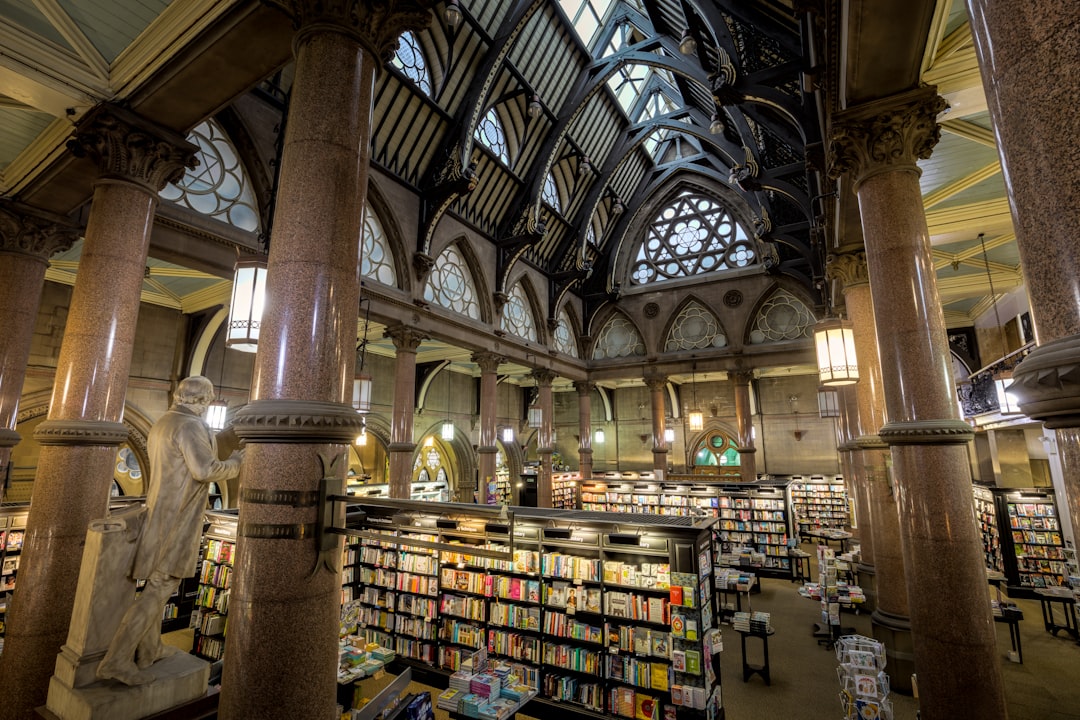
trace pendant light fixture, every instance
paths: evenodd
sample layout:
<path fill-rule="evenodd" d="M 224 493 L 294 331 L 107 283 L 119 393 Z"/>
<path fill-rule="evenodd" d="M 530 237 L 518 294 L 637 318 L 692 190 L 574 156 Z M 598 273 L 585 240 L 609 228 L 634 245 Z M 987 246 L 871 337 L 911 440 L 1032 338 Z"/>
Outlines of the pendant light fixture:
<path fill-rule="evenodd" d="M 837 317 L 829 317 L 818 322 L 814 328 L 814 338 L 818 363 L 820 384 L 826 386 L 834 386 L 854 384 L 859 380 L 859 374 L 855 351 L 853 330 L 850 322 Z"/>
<path fill-rule="evenodd" d="M 363 333 L 357 344 L 357 350 L 356 371 L 354 376 L 352 404 L 358 413 L 365 414 L 371 410 L 372 384 L 372 376 L 364 370 L 366 355 L 366 347 L 368 343 L 368 338 L 370 307 L 370 299 L 361 297 L 360 302 L 361 307 L 366 301 L 368 305 L 364 315 L 364 324 Z"/>
<path fill-rule="evenodd" d="M 692 365 L 692 386 L 693 402 L 692 409 L 687 413 L 689 429 L 693 431 L 699 431 L 703 430 L 703 413 L 698 409 L 696 397 L 696 360 Z"/>
<path fill-rule="evenodd" d="M 840 412 L 838 392 L 836 387 L 820 386 L 817 392 L 819 413 L 819 418 L 836 418 L 840 417 Z"/>
<path fill-rule="evenodd" d="M 225 348 L 223 347 L 221 352 L 222 356 L 219 380 L 217 387 L 217 399 L 210 403 L 207 409 L 204 419 L 207 425 L 211 430 L 218 431 L 223 430 L 226 424 L 228 404 L 222 396 L 222 389 L 225 359 Z"/>
<path fill-rule="evenodd" d="M 594 434 L 594 442 L 599 443 L 605 443 L 605 432 L 603 428 L 598 428 Z"/>
<path fill-rule="evenodd" d="M 453 440 L 455 433 L 455 428 L 450 416 L 450 400 L 451 396 L 450 387 L 450 361 L 448 360 L 443 368 L 446 373 L 446 407 L 447 417 L 442 426 L 441 431 L 441 439 L 445 441 L 449 441 Z"/>
<path fill-rule="evenodd" d="M 509 443 L 514 441 L 515 437 L 513 424 L 511 423 L 502 428 L 501 436 L 503 443 Z M 506 412 L 504 416 L 509 421 L 510 417 L 509 408 L 510 401 L 509 394 L 510 390 L 506 390 Z M 504 384 L 508 383 L 509 376 L 504 376 Z"/>

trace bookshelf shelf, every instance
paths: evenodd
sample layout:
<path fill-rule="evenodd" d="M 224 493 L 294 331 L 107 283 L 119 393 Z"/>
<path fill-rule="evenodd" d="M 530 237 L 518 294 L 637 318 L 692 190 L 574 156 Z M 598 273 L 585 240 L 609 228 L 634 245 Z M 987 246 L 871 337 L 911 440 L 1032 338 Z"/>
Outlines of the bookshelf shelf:
<path fill-rule="evenodd" d="M 1061 524 L 1058 515 L 1053 491 L 1047 488 L 1016 490 L 994 490 L 1003 568 L 1011 596 L 1032 596 L 1035 589 L 1065 586 L 1069 575 L 1068 563 Z"/>
<path fill-rule="evenodd" d="M 826 528 L 844 529 L 850 523 L 847 493 L 841 476 L 828 477 L 822 476 L 812 476 L 808 478 L 793 476 L 789 485 L 793 514 L 797 524 L 798 534 L 802 535 L 811 530 Z"/>

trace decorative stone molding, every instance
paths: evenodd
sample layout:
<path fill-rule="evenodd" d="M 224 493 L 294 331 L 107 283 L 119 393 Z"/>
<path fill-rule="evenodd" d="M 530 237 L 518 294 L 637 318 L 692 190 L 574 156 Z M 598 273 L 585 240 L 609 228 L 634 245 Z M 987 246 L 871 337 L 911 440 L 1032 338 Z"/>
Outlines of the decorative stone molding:
<path fill-rule="evenodd" d="M 941 419 L 933 420 L 886 423 L 879 431 L 880 439 L 890 446 L 907 445 L 964 444 L 971 441 L 975 434 L 970 425 L 960 420 Z"/>
<path fill-rule="evenodd" d="M 1072 335 L 1048 342 L 1037 347 L 1014 368 L 1012 375 L 1013 381 L 1008 389 L 1017 399 L 1024 414 L 1051 429 L 1080 427 L 1080 335 Z"/>
<path fill-rule="evenodd" d="M 507 358 L 497 353 L 484 351 L 475 353 L 471 356 L 471 360 L 479 366 L 482 373 L 493 373 L 497 372 L 499 365 L 507 362 Z"/>
<path fill-rule="evenodd" d="M 558 373 L 549 369 L 539 368 L 540 369 L 535 369 L 529 374 L 536 380 L 538 387 L 550 387 L 555 378 L 558 377 Z"/>
<path fill-rule="evenodd" d="M 156 196 L 168 183 L 176 183 L 182 179 L 186 169 L 194 169 L 198 163 L 196 156 L 197 148 L 178 133 L 152 124 L 129 111 L 114 105 L 103 104 L 90 111 L 76 126 L 75 137 L 66 145 L 76 157 L 89 157 L 97 163 L 103 176 L 116 177 L 143 185 Z"/>
<path fill-rule="evenodd" d="M 277 399 L 273 400 L 257 400 L 241 408 L 234 417 L 233 427 L 238 437 L 247 442 L 276 443 L 352 443 L 363 425 L 363 418 L 350 406 L 333 402 L 309 400 Z"/>
<path fill-rule="evenodd" d="M 653 392 L 664 390 L 668 381 L 667 377 L 661 376 L 649 376 L 644 378 L 644 381 L 647 387 Z"/>
<path fill-rule="evenodd" d="M 391 442 L 388 446 L 388 451 L 392 453 L 408 453 L 410 454 L 414 452 L 416 447 L 416 443 L 408 442 Z"/>
<path fill-rule="evenodd" d="M 886 449 L 890 446 L 878 435 L 864 435 L 855 439 L 855 443 L 860 450 L 875 450 Z"/>
<path fill-rule="evenodd" d="M 927 159 L 940 138 L 940 128 L 936 120 L 937 115 L 947 108 L 947 102 L 937 94 L 935 87 L 928 86 L 880 100 L 851 108 L 835 115 L 829 140 L 828 161 L 828 174 L 833 180 L 847 173 L 853 178 L 856 191 L 861 182 L 878 173 L 900 170 L 918 171 L 916 163 L 918 159 Z"/>
<path fill-rule="evenodd" d="M 390 62 L 394 56 L 399 36 L 407 30 L 420 31 L 426 29 L 431 23 L 431 14 L 427 3 L 410 0 L 384 0 L 380 2 L 358 2 L 354 0 L 266 0 L 268 4 L 277 7 L 289 16 L 298 30 L 296 43 L 306 35 L 318 32 L 340 32 L 354 39 L 379 58 L 382 63 Z"/>
<path fill-rule="evenodd" d="M 588 381 L 574 381 L 573 385 L 578 394 L 584 396 L 589 396 L 596 387 L 596 383 Z"/>
<path fill-rule="evenodd" d="M 739 306 L 742 304 L 743 298 L 741 291 L 737 290 L 729 290 L 724 294 L 723 299 L 724 305 L 730 308 L 734 308 Z"/>
<path fill-rule="evenodd" d="M 859 251 L 827 255 L 825 272 L 826 278 L 829 282 L 839 282 L 843 290 L 850 287 L 869 283 L 868 269 L 865 251 Z"/>
<path fill-rule="evenodd" d="M 736 450 L 738 454 L 743 455 L 752 455 L 757 452 L 757 448 L 753 447 L 737 447 Z"/>
<path fill-rule="evenodd" d="M 301 540 L 307 538 L 312 538 L 316 537 L 317 527 L 315 523 L 282 524 L 266 523 L 239 522 L 236 536 L 255 539 L 280 540 Z"/>
<path fill-rule="evenodd" d="M 124 424 L 105 421 L 73 420 L 46 420 L 39 424 L 33 436 L 41 445 L 67 446 L 120 445 L 128 438 L 128 429 Z"/>
<path fill-rule="evenodd" d="M 313 491 L 274 490 L 269 489 L 245 488 L 240 491 L 240 502 L 256 504 L 289 506 L 294 508 L 313 507 L 319 503 L 319 492 Z"/>
<path fill-rule="evenodd" d="M 9 200 L 0 200 L 0 253 L 10 253 L 23 255 L 46 264 L 51 255 L 68 250 L 81 234 L 81 230 L 65 218 Z"/>
<path fill-rule="evenodd" d="M 739 370 L 728 372 L 729 377 L 736 386 L 748 386 L 754 377 L 754 371 Z"/>
<path fill-rule="evenodd" d="M 18 432 L 12 429 L 0 428 L 0 448 L 9 447 L 7 448 L 13 447 L 21 441 L 22 437 Z"/>
<path fill-rule="evenodd" d="M 428 339 L 429 336 L 405 325 L 399 324 L 387 328 L 384 333 L 384 337 L 390 338 L 398 352 L 416 352 L 423 340 Z"/>
<path fill-rule="evenodd" d="M 415 274 L 418 281 L 423 282 L 431 271 L 435 263 L 435 258 L 428 254 L 423 252 L 414 252 L 412 258 L 412 263 Z"/>

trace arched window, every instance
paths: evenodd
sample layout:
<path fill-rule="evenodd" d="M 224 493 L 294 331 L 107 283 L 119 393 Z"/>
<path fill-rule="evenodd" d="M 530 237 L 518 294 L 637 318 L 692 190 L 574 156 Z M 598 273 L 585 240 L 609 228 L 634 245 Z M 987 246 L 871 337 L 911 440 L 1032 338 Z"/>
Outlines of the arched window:
<path fill-rule="evenodd" d="M 524 339 L 537 342 L 537 333 L 530 305 L 522 286 L 519 282 L 513 288 L 509 294 L 508 300 L 502 310 L 502 330 Z"/>
<path fill-rule="evenodd" d="M 170 183 L 158 193 L 162 199 L 179 204 L 243 230 L 257 232 L 260 224 L 255 197 L 245 170 L 233 145 L 218 124 L 210 119 L 195 127 L 186 139 L 199 148 L 196 154 L 198 165 L 193 169 L 188 169 L 178 183 Z"/>
<path fill-rule="evenodd" d="M 361 275 L 388 286 L 396 287 L 397 283 L 396 266 L 382 225 L 377 215 L 370 205 L 365 209 L 363 228 L 362 241 Z"/>
<path fill-rule="evenodd" d="M 642 356 L 646 353 L 643 341 L 635 326 L 624 316 L 620 314 L 616 314 L 606 323 L 599 333 L 592 357 L 598 360 L 631 356 Z"/>
<path fill-rule="evenodd" d="M 451 245 L 439 257 L 436 261 L 424 291 L 425 300 L 477 320 L 482 319 L 472 276 L 460 252 Z"/>
<path fill-rule="evenodd" d="M 574 339 L 571 321 L 564 307 L 560 312 L 557 324 L 553 334 L 554 338 L 554 346 L 557 351 L 574 358 L 578 357 L 577 345 Z"/>
<path fill-rule="evenodd" d="M 696 301 L 691 301 L 684 306 L 671 326 L 664 348 L 666 352 L 697 349 L 725 347 L 728 341 L 722 327 L 713 313 Z"/>
<path fill-rule="evenodd" d="M 545 180 L 542 193 L 543 201 L 558 213 L 562 214 L 562 208 L 555 180 L 552 174 L 549 172 Z"/>
<path fill-rule="evenodd" d="M 486 147 L 508 167 L 510 163 L 505 132 L 494 107 L 487 112 L 478 125 L 475 132 L 475 139 Z"/>
<path fill-rule="evenodd" d="M 713 431 L 699 441 L 694 451 L 693 465 L 695 473 L 713 474 L 739 476 L 740 458 L 736 441 L 723 432 Z"/>
<path fill-rule="evenodd" d="M 432 87 L 426 62 L 415 35 L 410 31 L 405 31 L 400 37 L 397 50 L 391 64 L 398 68 L 418 86 L 426 95 L 431 96 L 432 92 Z"/>
<path fill-rule="evenodd" d="M 690 277 L 710 272 L 746 267 L 757 262 L 757 257 L 745 231 L 738 225 L 725 208 L 711 198 L 699 193 L 684 191 L 655 218 L 639 248 L 631 269 L 631 282 L 639 285 L 659 281 Z"/>
<path fill-rule="evenodd" d="M 751 345 L 810 337 L 816 319 L 803 302 L 786 290 L 778 289 L 763 305 L 753 323 L 749 338 Z"/>

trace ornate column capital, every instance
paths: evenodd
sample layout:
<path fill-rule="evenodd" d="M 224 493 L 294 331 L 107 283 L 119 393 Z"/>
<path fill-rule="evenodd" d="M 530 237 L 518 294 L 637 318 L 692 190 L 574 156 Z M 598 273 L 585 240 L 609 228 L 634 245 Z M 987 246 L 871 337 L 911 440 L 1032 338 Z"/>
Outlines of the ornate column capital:
<path fill-rule="evenodd" d="M 0 200 L 0 253 L 12 253 L 26 256 L 47 264 L 48 260 L 52 255 L 69 249 L 81 233 L 79 228 L 65 218 L 23 204 L 8 200 Z"/>
<path fill-rule="evenodd" d="M 596 388 L 596 383 L 589 381 L 574 381 L 573 385 L 578 394 L 582 396 L 589 396 Z"/>
<path fill-rule="evenodd" d="M 856 285 L 869 284 L 869 277 L 865 250 L 832 254 L 827 255 L 825 271 L 826 279 L 830 282 L 838 281 L 843 289 Z"/>
<path fill-rule="evenodd" d="M 754 372 L 751 370 L 738 370 L 727 373 L 736 386 L 748 386 L 754 377 Z"/>
<path fill-rule="evenodd" d="M 76 157 L 91 157 L 98 165 L 102 176 L 116 178 L 140 184 L 155 196 L 169 183 L 175 183 L 182 179 L 186 169 L 194 169 L 199 162 L 195 156 L 198 148 L 178 133 L 156 125 L 127 110 L 111 104 L 102 104 L 92 110 L 80 120 L 75 129 L 75 137 L 66 144 L 68 148 Z"/>
<path fill-rule="evenodd" d="M 852 175 L 854 190 L 866 179 L 881 172 L 908 170 L 918 173 L 917 160 L 929 158 L 940 137 L 940 128 L 935 118 L 948 106 L 945 100 L 938 95 L 935 87 L 927 86 L 881 100 L 850 108 L 834 115 L 829 141 L 828 162 L 828 175 L 835 179 L 846 173 Z"/>
<path fill-rule="evenodd" d="M 1022 411 L 1031 419 L 1040 421 L 1049 429 L 1080 427 L 1080 335 L 1072 335 L 1048 342 L 1037 347 L 1015 367 L 1012 374 L 1013 381 L 1007 389 L 1017 398 Z"/>
<path fill-rule="evenodd" d="M 387 328 L 384 333 L 384 337 L 390 338 L 393 342 L 396 350 L 399 352 L 416 352 L 423 340 L 428 339 L 429 336 L 412 328 L 412 327 L 402 324 L 398 324 Z"/>
<path fill-rule="evenodd" d="M 494 352 L 485 351 L 474 353 L 470 359 L 480 367 L 482 373 L 493 373 L 497 372 L 499 365 L 507 361 L 506 357 Z"/>
<path fill-rule="evenodd" d="M 271 5 L 281 10 L 291 18 L 298 31 L 296 43 L 301 42 L 306 35 L 316 32 L 339 32 L 352 38 L 378 57 L 382 63 L 388 62 L 393 58 L 399 36 L 407 30 L 419 31 L 427 28 L 431 21 L 430 3 L 416 0 L 385 0 L 381 2 L 371 3 L 352 0 L 265 0 Z"/>
<path fill-rule="evenodd" d="M 253 401 L 239 410 L 234 417 L 233 426 L 238 437 L 248 442 L 277 443 L 305 443 L 330 442 L 351 443 L 363 425 L 363 417 L 350 406 L 339 403 L 309 400 L 271 399 Z"/>
<path fill-rule="evenodd" d="M 668 381 L 667 377 L 663 376 L 648 376 L 644 378 L 645 385 L 653 392 L 661 391 L 665 389 Z"/>
<path fill-rule="evenodd" d="M 550 387 L 553 381 L 558 375 L 556 372 L 545 368 L 539 368 L 534 370 L 529 374 L 536 380 L 538 387 Z"/>

